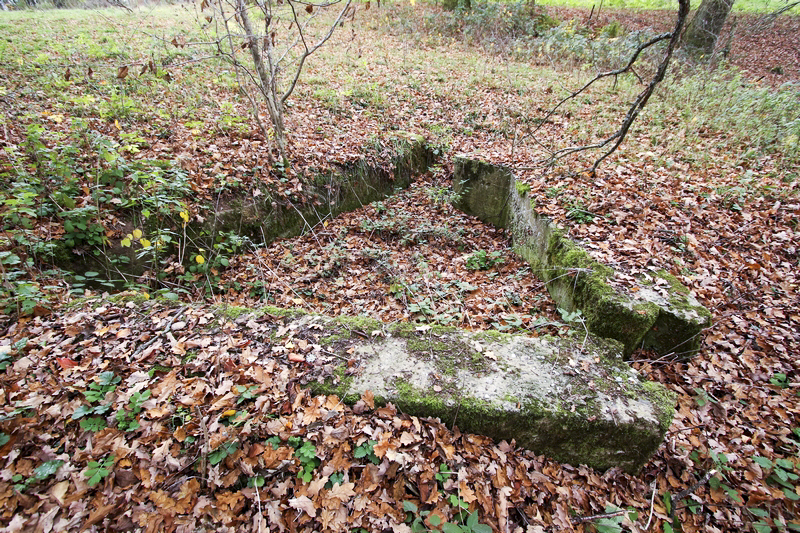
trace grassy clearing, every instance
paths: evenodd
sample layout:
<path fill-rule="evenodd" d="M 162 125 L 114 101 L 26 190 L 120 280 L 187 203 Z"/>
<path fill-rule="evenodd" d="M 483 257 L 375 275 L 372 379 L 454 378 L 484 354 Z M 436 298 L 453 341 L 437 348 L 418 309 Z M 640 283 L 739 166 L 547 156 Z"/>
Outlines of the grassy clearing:
<path fill-rule="evenodd" d="M 144 229 L 142 218 L 119 210 L 145 207 L 148 190 L 169 204 L 171 175 L 159 177 L 150 187 L 132 182 L 130 178 L 161 159 L 188 177 L 173 209 L 145 236 L 148 242 L 183 242 L 180 215 L 206 212 L 220 194 L 261 181 L 286 189 L 337 162 L 356 159 L 387 132 L 399 130 L 420 134 L 449 153 L 482 152 L 523 167 L 543 156 L 542 148 L 594 142 L 613 132 L 628 102 L 643 88 L 634 76 L 624 76 L 597 86 L 566 105 L 531 138 L 530 134 L 548 108 L 592 77 L 596 71 L 616 67 L 649 33 L 627 31 L 618 25 L 592 30 L 572 21 L 558 21 L 525 4 L 485 4 L 466 15 L 400 3 L 358 13 L 353 33 L 342 31 L 324 53 L 312 56 L 292 100 L 287 118 L 297 164 L 289 170 L 271 168 L 262 161 L 266 141 L 255 136 L 257 129 L 230 69 L 213 56 L 212 48 L 183 43 L 208 42 L 214 35 L 199 27 L 195 13 L 186 7 L 158 8 L 144 12 L 66 10 L 0 13 L 0 28 L 11 36 L 0 43 L 0 54 L 11 59 L 0 70 L 0 93 L 15 106 L 15 115 L 4 114 L 4 125 L 15 134 L 4 154 L 2 206 L 7 249 L 14 249 L 14 260 L 31 267 L 53 264 L 55 252 L 49 236 L 54 234 L 75 245 L 100 245 L 100 255 L 106 255 L 106 239 L 120 239 L 135 227 Z M 714 150 L 685 151 L 686 143 L 723 145 L 735 164 L 770 156 L 779 171 L 799 164 L 796 85 L 775 91 L 754 85 L 732 72 L 677 74 L 672 81 L 663 85 L 633 132 L 629 143 L 658 153 L 659 160 L 677 159 L 716 165 L 720 159 Z M 645 54 L 637 71 L 646 79 L 661 51 Z M 128 67 L 128 76 L 119 77 L 121 67 Z"/>

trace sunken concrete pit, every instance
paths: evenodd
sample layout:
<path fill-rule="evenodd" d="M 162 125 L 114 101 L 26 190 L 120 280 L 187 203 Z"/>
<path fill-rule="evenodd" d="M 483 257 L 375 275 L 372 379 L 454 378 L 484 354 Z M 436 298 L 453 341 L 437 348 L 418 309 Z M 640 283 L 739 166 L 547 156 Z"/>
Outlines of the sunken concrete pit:
<path fill-rule="evenodd" d="M 313 349 L 303 356 L 310 365 L 304 385 L 319 394 L 336 394 L 352 405 L 367 391 L 371 391 L 379 405 L 391 402 L 405 413 L 423 417 L 437 417 L 450 426 L 456 425 L 463 431 L 486 435 L 498 440 L 516 440 L 518 445 L 563 462 L 588 465 L 598 469 L 617 467 L 635 474 L 661 444 L 674 414 L 675 397 L 660 384 L 645 381 L 623 360 L 621 343 L 578 332 L 565 337 L 532 337 L 491 332 L 469 332 L 455 328 L 420 326 L 408 323 L 389 325 L 366 318 L 330 317 L 289 312 L 274 342 L 279 344 L 298 338 L 312 339 Z"/>
<path fill-rule="evenodd" d="M 652 350 L 660 354 L 673 354 L 686 358 L 696 353 L 702 341 L 701 332 L 711 324 L 711 313 L 695 300 L 677 279 L 663 270 L 639 277 L 634 284 L 617 282 L 615 270 L 598 262 L 546 217 L 536 212 L 533 200 L 528 197 L 528 187 L 517 182 L 508 168 L 465 157 L 457 157 L 452 189 L 460 196 L 455 206 L 487 223 L 508 229 L 512 233 L 514 251 L 530 263 L 533 273 L 545 282 L 552 297 L 559 307 L 570 312 L 580 310 L 588 330 L 597 336 L 621 341 L 626 357 L 639 348 Z"/>

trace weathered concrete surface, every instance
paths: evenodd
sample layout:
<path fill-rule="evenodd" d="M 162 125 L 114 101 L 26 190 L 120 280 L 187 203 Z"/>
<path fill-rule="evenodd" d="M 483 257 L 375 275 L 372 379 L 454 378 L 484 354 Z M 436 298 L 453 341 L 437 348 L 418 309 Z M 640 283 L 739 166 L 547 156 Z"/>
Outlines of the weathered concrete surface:
<path fill-rule="evenodd" d="M 332 318 L 313 315 L 290 317 L 283 329 L 300 338 L 313 335 L 317 349 L 306 356 L 311 365 L 305 385 L 316 393 L 335 394 L 352 404 L 368 389 L 380 404 L 390 402 L 408 414 L 441 418 L 448 425 L 456 424 L 463 431 L 483 434 L 496 439 L 515 439 L 519 445 L 563 462 L 588 465 L 602 470 L 616 466 L 635 473 L 659 447 L 674 413 L 674 397 L 662 385 L 645 381 L 623 361 L 619 342 L 578 334 L 565 338 L 516 336 L 493 333 L 472 333 L 454 328 L 418 327 L 408 323 L 389 326 L 364 318 Z"/>
<path fill-rule="evenodd" d="M 651 349 L 661 354 L 693 355 L 700 347 L 702 331 L 711 324 L 711 313 L 695 300 L 678 280 L 664 271 L 651 273 L 650 278 L 640 277 L 635 284 L 617 282 L 614 270 L 592 259 L 589 254 L 546 217 L 537 213 L 524 187 L 517 185 L 510 169 L 466 158 L 456 158 L 453 190 L 461 196 L 456 207 L 489 223 L 510 229 L 515 252 L 530 263 L 534 273 L 547 283 L 548 290 L 559 307 L 571 311 L 580 310 L 590 331 L 599 336 L 620 341 L 627 356 L 639 348 Z"/>

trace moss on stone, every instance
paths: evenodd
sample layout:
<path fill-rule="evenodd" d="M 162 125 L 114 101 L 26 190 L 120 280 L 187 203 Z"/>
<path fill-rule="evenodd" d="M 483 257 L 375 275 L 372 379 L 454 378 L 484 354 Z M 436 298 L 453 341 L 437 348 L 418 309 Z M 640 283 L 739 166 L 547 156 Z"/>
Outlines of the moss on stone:
<path fill-rule="evenodd" d="M 668 390 L 663 384 L 652 381 L 642 381 L 641 388 L 648 398 L 657 408 L 659 415 L 659 420 L 662 431 L 667 431 L 671 425 L 674 417 L 677 399 L 677 395 L 673 392 Z"/>
<path fill-rule="evenodd" d="M 491 343 L 505 343 L 509 342 L 513 339 L 513 335 L 495 330 L 485 330 L 483 331 L 475 332 L 472 337 L 476 340 Z"/>
<path fill-rule="evenodd" d="M 531 188 L 530 184 L 523 183 L 519 181 L 515 180 L 515 186 L 516 190 L 519 195 L 524 197 L 525 196 L 530 192 Z"/>
<path fill-rule="evenodd" d="M 138 306 L 150 300 L 150 297 L 148 293 L 133 291 L 125 291 L 109 296 L 109 302 L 119 305 L 123 305 L 132 302 Z"/>
<path fill-rule="evenodd" d="M 352 405 L 361 397 L 357 394 L 348 394 L 353 382 L 353 377 L 346 374 L 346 365 L 342 364 L 335 368 L 334 373 L 335 378 L 328 378 L 323 381 L 313 381 L 308 386 L 313 394 L 332 395 L 337 395 L 345 404 Z"/>

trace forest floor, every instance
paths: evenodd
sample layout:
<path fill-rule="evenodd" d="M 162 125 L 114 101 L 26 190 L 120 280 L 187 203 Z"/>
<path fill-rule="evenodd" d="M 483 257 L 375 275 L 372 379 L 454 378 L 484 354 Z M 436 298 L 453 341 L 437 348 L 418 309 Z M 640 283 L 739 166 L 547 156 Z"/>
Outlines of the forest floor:
<path fill-rule="evenodd" d="M 212 74 L 172 40 L 193 22 L 179 9 L 144 14 L 59 12 L 52 14 L 1 13 L 1 66 L 4 287 L 13 282 L 48 295 L 25 313 L 10 312 L 3 318 L 0 438 L 0 522 L 10 531 L 390 531 L 561 531 L 741 531 L 800 530 L 800 434 L 797 355 L 800 351 L 798 147 L 798 88 L 799 73 L 798 17 L 780 17 L 765 27 L 755 15 L 740 15 L 728 57 L 733 66 L 704 72 L 675 67 L 618 151 L 592 176 L 585 172 L 593 157 L 587 153 L 554 167 L 536 166 L 546 148 L 596 140 L 611 133 L 642 86 L 630 77 L 591 90 L 535 130 L 546 110 L 626 52 L 624 36 L 604 40 L 587 65 L 587 43 L 615 20 L 626 29 L 669 29 L 672 13 L 603 11 L 585 33 L 565 31 L 530 52 L 501 41 L 470 42 L 463 36 L 438 33 L 424 9 L 395 5 L 360 10 L 339 41 L 309 62 L 287 113 L 292 167 L 278 172 L 269 162 L 268 144 L 251 121 L 229 73 Z M 629 275 L 664 268 L 680 279 L 715 316 L 699 355 L 690 360 L 635 353 L 635 368 L 677 394 L 677 412 L 663 446 L 638 475 L 558 463 L 530 451 L 374 405 L 368 395 L 352 408 L 333 397 L 313 397 L 295 387 L 306 365 L 299 339 L 263 337 L 264 323 L 249 320 L 232 306 L 291 307 L 333 315 L 368 315 L 386 322 L 410 321 L 538 335 L 567 329 L 543 285 L 510 250 L 508 236 L 454 210 L 448 203 L 453 156 L 464 153 L 511 166 L 531 187 L 539 210 L 567 229 L 594 257 Z M 164 190 L 183 191 L 174 219 L 208 216 L 201 204 L 233 191 L 253 192 L 257 181 L 273 184 L 285 199 L 301 193 L 305 177 L 363 158 L 365 146 L 377 161 L 392 152 L 391 131 L 421 134 L 444 155 L 410 189 L 318 225 L 305 235 L 260 246 L 230 237 L 217 249 L 188 258 L 204 270 L 174 263 L 153 264 L 168 273 L 158 299 L 152 278 L 115 300 L 93 290 L 69 290 L 79 278 L 47 270 L 46 260 L 22 268 L 28 258 L 40 258 L 34 244 L 62 241 L 78 233 L 70 224 L 87 212 L 106 238 L 122 238 L 133 226 L 98 199 L 96 177 L 119 168 L 128 180 L 136 161 L 173 160 L 186 178 L 141 191 L 174 201 Z M 42 199 L 19 207 L 29 191 L 17 182 L 56 175 L 74 188 L 46 191 L 74 197 L 69 210 L 41 215 Z M 169 82 L 138 70 L 154 55 L 179 53 Z M 145 251 L 159 237 L 142 222 L 133 246 Z M 558 19 L 588 20 L 588 11 L 552 9 Z M 476 251 L 496 259 L 484 270 L 469 267 Z M 124 201 L 135 187 L 127 183 L 111 196 Z M 161 36 L 142 49 L 136 35 Z M 74 249 L 89 255 L 92 249 L 82 240 Z M 282 325 L 281 317 L 267 314 L 268 325 Z"/>

